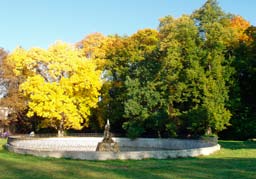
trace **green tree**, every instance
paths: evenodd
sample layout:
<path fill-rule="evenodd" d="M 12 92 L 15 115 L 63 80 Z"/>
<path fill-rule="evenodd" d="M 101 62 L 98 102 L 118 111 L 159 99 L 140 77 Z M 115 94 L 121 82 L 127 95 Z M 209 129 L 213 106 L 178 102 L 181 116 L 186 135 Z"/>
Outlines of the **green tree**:
<path fill-rule="evenodd" d="M 161 55 L 159 51 L 159 34 L 157 31 L 149 29 L 145 29 L 139 31 L 131 36 L 130 39 L 132 42 L 133 52 L 135 59 L 130 65 L 128 72 L 126 75 L 125 86 L 126 97 L 124 103 L 124 117 L 128 120 L 123 125 L 127 132 L 128 136 L 133 137 L 137 137 L 144 133 L 154 135 L 160 137 L 164 134 L 170 132 L 166 130 L 166 126 L 169 124 L 168 117 L 166 92 L 166 87 L 161 80 L 161 76 L 160 72 L 161 66 Z"/>
<path fill-rule="evenodd" d="M 233 52 L 235 57 L 233 64 L 236 70 L 236 74 L 234 76 L 235 82 L 232 89 L 230 94 L 231 98 L 231 103 L 230 107 L 232 111 L 233 115 L 230 121 L 231 125 L 226 131 L 223 131 L 222 136 L 227 138 L 236 139 L 242 139 L 255 138 L 256 136 L 256 102 L 255 104 L 256 98 L 255 92 L 256 88 L 256 77 L 255 79 L 256 73 L 256 65 L 255 61 L 256 57 L 255 55 L 256 45 L 256 27 L 252 26 L 244 31 L 243 37 L 248 37 L 244 40 L 240 40 L 239 44 L 236 47 Z"/>
<path fill-rule="evenodd" d="M 159 43 L 159 35 L 156 30 L 148 29 L 143 29 L 128 37 L 122 37 L 116 36 L 110 37 L 108 42 L 107 59 L 107 68 L 109 72 L 109 79 L 107 85 L 110 93 L 105 95 L 105 100 L 109 100 L 109 104 L 106 109 L 109 111 L 109 117 L 114 123 L 114 128 L 120 128 L 122 125 L 124 128 L 131 137 L 137 137 L 144 132 L 152 131 L 158 131 L 160 136 L 160 129 L 165 125 L 159 124 L 162 122 L 153 121 L 158 117 L 159 119 L 160 108 L 163 114 L 167 112 L 163 110 L 163 98 L 159 86 L 159 72 L 160 60 L 158 47 Z M 150 126 L 152 121 L 156 124 L 154 126 Z M 160 120 L 165 120 L 163 116 Z M 104 101 L 104 96 L 103 98 L 102 104 Z M 151 122 L 148 122 L 150 118 Z"/>
<path fill-rule="evenodd" d="M 230 16 L 224 13 L 218 5 L 217 0 L 208 0 L 203 7 L 196 11 L 192 15 L 193 19 L 198 23 L 197 28 L 198 26 L 200 32 L 203 39 L 203 43 L 202 47 L 204 50 L 204 54 L 202 57 L 202 62 L 205 72 L 206 77 L 204 82 L 203 95 L 203 102 L 202 106 L 206 109 L 207 113 L 207 118 L 208 124 L 207 133 L 210 133 L 212 129 L 214 132 L 218 132 L 226 128 L 227 124 L 228 126 L 231 115 L 230 111 L 226 107 L 226 102 L 228 98 L 229 87 L 227 82 L 229 81 L 233 71 L 230 65 L 232 60 L 229 56 L 225 56 L 226 54 L 226 47 L 227 43 L 231 41 L 232 37 L 232 29 L 227 27 L 231 26 L 230 25 Z"/>
<path fill-rule="evenodd" d="M 165 127 L 169 124 L 168 117 L 166 91 L 166 87 L 162 81 L 160 81 L 159 75 L 161 63 L 154 58 L 151 58 L 143 60 L 137 64 L 135 69 L 133 69 L 132 73 L 127 78 L 125 82 L 126 95 L 126 99 L 124 103 L 124 117 L 128 119 L 123 125 L 127 132 L 128 136 L 133 137 L 137 137 L 144 133 L 160 137 L 164 134 L 169 132 Z M 171 134 L 167 134 L 170 136 Z"/>
<path fill-rule="evenodd" d="M 225 59 L 225 45 L 230 39 L 231 30 L 225 28 L 230 22 L 229 17 L 220 8 L 215 0 L 208 0 L 203 7 L 196 11 L 190 16 L 183 16 L 177 19 L 168 16 L 160 20 L 161 50 L 165 53 L 163 69 L 165 73 L 165 79 L 169 87 L 169 103 L 171 111 L 170 116 L 174 119 L 180 119 L 181 131 L 187 130 L 189 133 L 200 134 L 207 134 L 216 133 L 224 129 L 229 124 L 230 114 L 225 105 L 228 98 L 228 87 L 226 83 L 230 77 L 229 68 L 229 59 Z"/>
<path fill-rule="evenodd" d="M 204 68 L 201 63 L 201 58 L 204 54 L 201 48 L 203 41 L 199 36 L 198 28 L 195 25 L 193 20 L 188 16 L 182 16 L 181 18 L 175 19 L 170 16 L 161 19 L 159 29 L 160 29 L 161 43 L 161 49 L 164 55 L 162 66 L 162 77 L 168 87 L 169 116 L 177 126 L 180 132 L 184 133 L 190 127 L 202 125 L 202 119 L 200 116 L 194 115 L 194 121 L 186 117 L 191 117 L 191 114 L 184 117 L 183 116 L 188 113 L 194 113 L 202 108 L 203 82 L 205 77 Z M 198 131 L 198 129 L 191 129 L 194 131 Z"/>
<path fill-rule="evenodd" d="M 101 96 L 102 94 L 102 100 L 99 105 L 102 109 L 102 111 L 105 115 L 103 117 L 107 118 L 111 121 L 112 128 L 111 128 L 114 132 L 123 133 L 122 125 L 125 120 L 123 116 L 124 112 L 124 104 L 123 102 L 125 98 L 125 94 L 124 87 L 125 76 L 128 70 L 131 55 L 129 51 L 130 46 L 128 41 L 128 37 L 123 37 L 116 35 L 109 37 L 107 42 L 106 55 L 106 72 L 105 70 L 106 77 L 106 81 L 103 85 L 102 91 Z"/>

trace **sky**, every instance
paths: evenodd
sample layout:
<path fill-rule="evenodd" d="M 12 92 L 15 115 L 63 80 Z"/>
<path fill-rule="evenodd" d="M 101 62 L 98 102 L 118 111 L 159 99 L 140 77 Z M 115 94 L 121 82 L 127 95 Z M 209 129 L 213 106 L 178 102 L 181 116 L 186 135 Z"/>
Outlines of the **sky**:
<path fill-rule="evenodd" d="M 32 47 L 36 47 L 47 48 L 57 40 L 61 40 L 70 43 L 78 42 L 90 33 L 99 32 L 105 35 L 117 34 L 122 35 L 131 35 L 140 29 L 147 28 L 157 29 L 159 22 L 159 18 L 169 15 L 177 18 L 184 14 L 190 14 L 195 10 L 201 7 L 207 0 L 0 0 L 1 4 L 0 17 L 1 17 L 0 38 L 0 47 L 10 52 L 19 46 L 28 49 Z M 256 25 L 256 0 L 218 0 L 219 4 L 225 12 L 240 15 L 250 22 L 252 25 Z"/>

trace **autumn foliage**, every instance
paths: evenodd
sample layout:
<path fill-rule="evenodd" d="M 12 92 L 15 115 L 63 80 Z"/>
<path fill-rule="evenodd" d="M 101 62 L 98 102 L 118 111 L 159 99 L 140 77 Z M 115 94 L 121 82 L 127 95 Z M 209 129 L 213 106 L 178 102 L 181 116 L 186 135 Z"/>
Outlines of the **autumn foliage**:
<path fill-rule="evenodd" d="M 9 63 L 14 64 L 14 69 L 13 70 L 16 76 L 25 75 L 27 78 L 19 87 L 20 92 L 25 96 L 28 106 L 28 111 L 27 116 L 30 117 L 36 115 L 44 118 L 41 125 L 45 127 L 49 126 L 58 129 L 61 133 L 65 129 L 71 129 L 69 128 L 80 129 L 88 124 L 88 118 L 91 108 L 96 107 L 101 86 L 100 76 L 101 72 L 97 70 L 95 62 L 89 59 L 84 58 L 81 50 L 79 50 L 70 45 L 60 42 L 58 42 L 51 46 L 47 51 L 39 48 L 33 48 L 28 51 L 20 48 L 17 49 L 8 56 Z"/>
<path fill-rule="evenodd" d="M 244 17 L 238 16 L 234 16 L 231 20 L 231 27 L 234 31 L 234 35 L 235 39 L 239 40 L 241 42 L 245 42 L 249 40 L 249 36 L 245 33 L 245 31 L 249 26 L 250 28 L 250 23 L 243 18 Z"/>
<path fill-rule="evenodd" d="M 223 130 L 230 134 L 239 135 L 245 138 L 256 137 L 256 103 L 255 88 L 256 74 L 255 52 L 256 46 L 256 28 L 240 16 L 228 14 L 223 11 L 216 0 L 207 0 L 203 6 L 189 15 L 183 15 L 178 18 L 168 16 L 161 18 L 158 30 L 148 28 L 139 30 L 133 34 L 128 36 L 112 35 L 106 36 L 100 33 L 93 33 L 86 36 L 80 41 L 72 45 L 58 41 L 47 49 L 33 48 L 26 50 L 20 47 L 8 54 L 1 50 L 1 77 L 3 89 L 7 91 L 1 101 L 1 106 L 11 108 L 13 121 L 27 119 L 36 121 L 37 128 L 55 128 L 62 136 L 64 130 L 72 129 L 81 130 L 102 131 L 105 121 L 109 118 L 113 132 L 125 134 L 132 138 L 148 135 L 160 137 L 168 137 L 179 136 L 186 137 L 219 134 Z"/>

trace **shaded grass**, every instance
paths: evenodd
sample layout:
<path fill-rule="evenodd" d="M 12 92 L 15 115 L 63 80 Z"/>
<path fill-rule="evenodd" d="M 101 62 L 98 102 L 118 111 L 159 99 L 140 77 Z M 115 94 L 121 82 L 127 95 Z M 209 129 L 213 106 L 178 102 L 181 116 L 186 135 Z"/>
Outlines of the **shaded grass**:
<path fill-rule="evenodd" d="M 152 159 L 135 161 L 136 160 L 117 161 L 86 161 L 66 159 L 43 158 L 26 155 L 22 155 L 11 153 L 0 147 L 0 179 L 65 179 L 78 179 L 82 178 L 95 179 L 157 179 L 169 179 L 173 178 L 178 179 L 183 179 L 187 178 L 194 179 L 215 178 L 222 179 L 230 178 L 234 179 L 238 178 L 249 179 L 256 179 L 256 142 L 232 141 L 221 141 L 219 142 L 222 147 L 221 151 L 209 156 L 193 158 L 185 158 L 162 160 L 156 160 Z M 0 139 L 0 146 L 6 143 L 6 140 Z"/>

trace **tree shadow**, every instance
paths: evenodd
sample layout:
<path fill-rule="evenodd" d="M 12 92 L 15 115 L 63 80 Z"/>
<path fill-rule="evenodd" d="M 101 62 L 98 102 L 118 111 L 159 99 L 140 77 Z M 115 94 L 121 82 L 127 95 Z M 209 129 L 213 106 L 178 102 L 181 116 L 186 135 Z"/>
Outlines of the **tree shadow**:
<path fill-rule="evenodd" d="M 239 149 L 256 149 L 256 142 L 254 141 L 220 141 L 218 142 L 221 146 L 222 147 L 228 149 L 236 150 Z"/>
<path fill-rule="evenodd" d="M 0 179 L 26 179 L 30 178 L 37 179 L 72 179 L 78 178 L 101 179 L 173 179 L 204 179 L 213 178 L 224 179 L 228 178 L 237 179 L 255 179 L 256 173 L 256 155 L 255 158 L 252 150 L 249 155 L 246 154 L 241 157 L 230 154 L 229 153 L 222 156 L 220 153 L 205 157 L 191 158 L 184 158 L 160 160 L 153 159 L 141 160 L 125 160 L 93 161 L 89 161 L 66 159 L 44 158 L 27 155 L 22 155 L 9 152 L 3 149 L 0 149 Z M 238 150 L 241 149 L 255 149 L 255 142 L 231 141 L 220 141 L 222 148 Z"/>
<path fill-rule="evenodd" d="M 247 179 L 253 179 L 256 175 L 256 158 L 227 158 L 223 159 L 205 158 L 206 157 L 198 158 L 170 159 L 168 160 L 152 160 L 154 159 L 135 161 L 136 160 L 117 161 L 86 161 L 62 159 L 43 158 L 39 158 L 31 156 L 24 156 L 14 155 L 16 156 L 11 156 L 7 159 L 0 158 L 0 173 L 1 171 L 0 179 L 7 179 L 11 178 L 24 179 L 30 178 L 37 179 L 66 179 L 79 178 L 102 179 L 108 178 L 115 179 L 133 179 L 138 178 L 145 179 L 160 179 L 183 178 L 199 179 L 210 178 L 227 179 L 225 178 L 240 179 L 240 178 Z"/>

